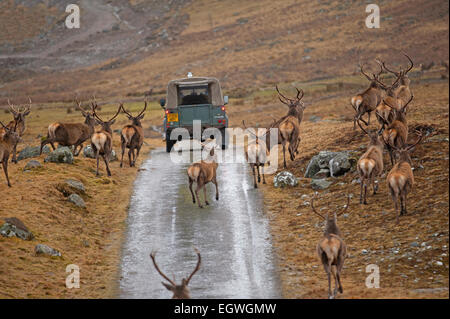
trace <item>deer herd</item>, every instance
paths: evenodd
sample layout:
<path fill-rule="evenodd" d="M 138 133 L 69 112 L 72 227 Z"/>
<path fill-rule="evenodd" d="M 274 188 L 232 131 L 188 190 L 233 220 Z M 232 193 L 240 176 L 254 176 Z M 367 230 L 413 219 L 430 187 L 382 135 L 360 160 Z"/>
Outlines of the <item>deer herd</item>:
<path fill-rule="evenodd" d="M 408 144 L 408 126 L 407 117 L 408 109 L 414 97 L 411 91 L 408 75 L 414 65 L 410 57 L 404 53 L 410 64 L 408 68 L 395 71 L 387 67 L 385 61 L 375 60 L 379 67 L 378 73 L 367 74 L 360 64 L 360 72 L 370 82 L 367 89 L 351 98 L 351 105 L 355 112 L 353 120 L 355 130 L 357 125 L 368 137 L 367 149 L 358 160 L 356 170 L 360 177 L 360 204 L 367 205 L 367 190 L 371 185 L 374 195 L 378 190 L 378 179 L 383 175 L 385 167 L 383 157 L 384 149 L 389 153 L 391 168 L 386 177 L 387 189 L 394 203 L 397 225 L 400 216 L 407 213 L 407 196 L 414 184 L 414 178 L 410 154 L 424 138 L 422 132 L 416 132 L 417 139 L 413 144 Z M 97 162 L 96 174 L 99 175 L 99 158 L 103 158 L 108 176 L 112 176 L 109 165 L 112 148 L 112 126 L 119 114 L 123 112 L 131 122 L 121 130 L 121 156 L 120 167 L 122 167 L 125 150 L 129 148 L 128 155 L 130 167 L 134 167 L 144 140 L 144 135 L 141 121 L 147 108 L 147 100 L 140 114 L 133 116 L 121 103 L 113 116 L 105 120 L 99 116 L 97 103 L 94 98 L 90 110 L 83 109 L 80 102 L 76 100 L 76 104 L 84 119 L 84 123 L 72 123 L 56 122 L 49 125 L 47 137 L 41 141 L 40 152 L 47 143 L 55 150 L 55 142 L 63 146 L 72 146 L 75 157 L 79 154 L 85 142 L 90 138 Z M 288 113 L 279 119 L 275 119 L 268 129 L 256 129 L 255 134 L 242 122 L 244 129 L 255 138 L 245 146 L 246 161 L 250 163 L 255 189 L 262 180 L 265 185 L 264 166 L 269 163 L 269 155 L 271 148 L 269 134 L 271 128 L 278 128 L 277 144 L 282 144 L 283 164 L 286 169 L 286 147 L 288 151 L 291 161 L 295 160 L 300 142 L 300 126 L 306 105 L 302 102 L 304 91 L 296 88 L 297 93 L 294 98 L 289 98 L 282 94 L 276 85 L 279 101 L 288 107 Z M 325 229 L 323 237 L 317 245 L 317 253 L 328 277 L 328 296 L 333 299 L 338 292 L 343 293 L 340 277 L 346 255 L 346 245 L 337 224 L 337 217 L 347 211 L 351 196 L 347 196 L 347 203 L 341 212 L 319 213 L 314 206 L 314 197 L 311 201 L 311 210 L 325 221 Z M 216 150 L 220 149 L 212 140 L 201 144 L 207 155 L 205 159 L 192 164 L 187 170 L 188 180 L 193 203 L 202 208 L 198 192 L 203 188 L 205 205 L 209 205 L 206 196 L 206 184 L 213 183 L 216 189 L 216 201 L 219 197 L 216 172 L 218 167 Z M 28 106 L 18 109 L 8 102 L 13 118 L 6 126 L 0 121 L 0 158 L 8 185 L 11 186 L 7 170 L 9 157 L 12 153 L 12 162 L 17 163 L 16 148 L 26 128 L 25 120 L 31 109 L 31 98 Z M 157 271 L 168 283 L 162 284 L 173 293 L 173 298 L 190 298 L 188 284 L 193 275 L 198 271 L 201 261 L 200 253 L 197 249 L 198 263 L 193 272 L 178 285 L 167 277 L 159 268 L 155 260 L 155 252 L 150 256 Z M 373 131 L 368 129 L 373 111 L 380 127 Z M 391 84 L 383 83 L 381 77 L 382 73 L 391 73 L 394 78 Z M 331 290 L 332 274 L 335 281 L 335 290 Z M 192 187 L 196 183 L 195 195 Z M 362 118 L 367 113 L 367 121 Z"/>

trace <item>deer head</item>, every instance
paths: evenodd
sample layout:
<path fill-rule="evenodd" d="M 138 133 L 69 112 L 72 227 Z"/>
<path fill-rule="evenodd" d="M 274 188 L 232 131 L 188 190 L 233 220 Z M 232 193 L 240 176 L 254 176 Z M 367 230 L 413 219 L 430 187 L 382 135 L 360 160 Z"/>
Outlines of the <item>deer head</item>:
<path fill-rule="evenodd" d="M 119 114 L 121 111 L 123 107 L 123 105 L 121 102 L 120 104 L 117 111 L 114 116 L 110 118 L 111 119 L 105 121 L 103 120 L 97 115 L 96 110 L 98 106 L 96 102 L 94 102 L 93 107 L 93 116 L 95 117 L 97 124 L 99 124 L 102 128 L 102 129 L 111 134 L 112 134 L 112 132 L 111 125 L 115 123 L 115 119 Z"/>
<path fill-rule="evenodd" d="M 302 116 L 303 112 L 306 107 L 302 101 L 300 100 L 302 99 L 304 95 L 304 91 L 301 89 L 296 88 L 297 92 L 296 98 L 292 99 L 288 98 L 281 93 L 278 88 L 278 86 L 276 86 L 276 90 L 278 93 L 279 100 L 284 104 L 288 106 L 289 107 L 289 111 L 288 115 L 292 115 L 297 117 Z"/>
<path fill-rule="evenodd" d="M 6 126 L 0 121 L 0 125 L 2 126 L 5 131 L 2 138 L 5 141 L 9 144 L 13 145 L 21 141 L 20 135 L 16 132 L 17 125 L 17 121 L 15 124 L 14 128 L 12 129 L 11 129 Z"/>
<path fill-rule="evenodd" d="M 382 67 L 380 65 L 380 70 L 377 74 L 373 73 L 372 72 L 372 76 L 370 76 L 364 71 L 363 67 L 364 66 L 360 64 L 360 72 L 368 79 L 370 83 L 370 87 L 378 89 L 387 90 L 387 87 L 383 83 L 379 81 L 379 78 L 383 71 Z"/>
<path fill-rule="evenodd" d="M 359 120 L 357 120 L 357 123 L 361 130 L 368 136 L 370 140 L 370 144 L 368 145 L 381 146 L 383 145 L 383 141 L 380 138 L 380 136 L 384 129 L 384 124 L 379 131 L 369 132 L 364 129 Z"/>
<path fill-rule="evenodd" d="M 16 123 L 21 122 L 25 122 L 25 117 L 30 114 L 31 108 L 31 106 L 32 102 L 30 97 L 29 100 L 29 105 L 25 107 L 23 108 L 25 109 L 16 109 L 14 105 L 10 103 L 10 101 L 8 98 L 8 103 L 10 112 L 13 114 L 14 119 Z"/>
<path fill-rule="evenodd" d="M 402 85 L 409 86 L 410 84 L 410 80 L 407 75 L 407 74 L 414 66 L 414 64 L 412 60 L 407 54 L 403 52 L 405 56 L 409 61 L 411 65 L 406 69 L 404 71 L 401 67 L 399 71 L 394 71 L 390 69 L 386 66 L 385 62 L 378 59 L 376 61 L 388 72 L 393 74 L 400 79 L 400 84 Z"/>
<path fill-rule="evenodd" d="M 391 108 L 392 112 L 394 112 L 395 119 L 404 122 L 406 122 L 406 117 L 408 109 L 408 106 L 413 99 L 414 97 L 412 94 L 408 102 L 399 109 L 394 106 L 390 105 L 386 100 L 383 100 L 384 104 L 390 108 Z M 387 122 L 384 118 L 382 118 L 384 123 L 385 121 L 387 125 Z"/>
<path fill-rule="evenodd" d="M 265 133 L 261 135 L 260 133 L 259 135 L 259 128 L 258 126 L 255 130 L 256 134 L 251 131 L 246 127 L 244 119 L 242 122 L 244 129 L 244 130 L 248 131 L 251 135 L 255 137 L 256 141 L 256 143 L 259 143 L 259 139 L 263 139 L 270 131 L 270 129 L 265 129 Z"/>
<path fill-rule="evenodd" d="M 88 125 L 89 126 L 94 127 L 96 123 L 96 121 L 93 114 L 94 109 L 94 105 L 92 102 L 91 106 L 91 110 L 90 112 L 85 110 L 81 107 L 81 103 L 76 97 L 75 99 L 75 103 L 77 107 L 80 111 L 82 115 L 85 119 L 84 124 Z"/>
<path fill-rule="evenodd" d="M 150 255 L 154 266 L 157 271 L 168 283 L 162 282 L 163 286 L 167 289 L 173 293 L 172 299 L 190 299 L 190 293 L 188 285 L 193 275 L 199 270 L 201 263 L 201 256 L 199 251 L 195 247 L 195 251 L 198 257 L 197 265 L 191 274 L 187 278 L 183 278 L 180 285 L 178 285 L 172 280 L 167 277 L 159 268 L 156 262 L 155 258 L 156 252 L 152 252 Z"/>
<path fill-rule="evenodd" d="M 147 106 L 147 100 L 145 100 L 145 104 L 143 110 L 136 116 L 134 116 L 123 107 L 123 103 L 122 106 L 122 108 L 123 112 L 127 115 L 128 119 L 132 121 L 132 125 L 134 125 L 142 127 L 141 120 L 144 118 L 145 114 L 144 114 L 146 110 Z"/>
<path fill-rule="evenodd" d="M 419 131 L 415 131 L 418 137 L 417 141 L 413 144 L 409 146 L 405 144 L 403 147 L 399 148 L 392 146 L 394 153 L 400 162 L 406 162 L 412 165 L 411 154 L 415 149 L 416 146 L 420 143 L 421 143 L 424 137 L 423 132 Z"/>
<path fill-rule="evenodd" d="M 339 236 L 340 236 L 340 231 L 337 225 L 337 217 L 341 215 L 346 212 L 349 206 L 350 200 L 350 195 L 347 195 L 347 202 L 343 209 L 339 212 L 334 211 L 331 213 L 328 212 L 324 215 L 318 212 L 317 211 L 314 206 L 314 196 L 311 200 L 311 207 L 313 212 L 326 221 L 325 234 L 335 234 Z"/>

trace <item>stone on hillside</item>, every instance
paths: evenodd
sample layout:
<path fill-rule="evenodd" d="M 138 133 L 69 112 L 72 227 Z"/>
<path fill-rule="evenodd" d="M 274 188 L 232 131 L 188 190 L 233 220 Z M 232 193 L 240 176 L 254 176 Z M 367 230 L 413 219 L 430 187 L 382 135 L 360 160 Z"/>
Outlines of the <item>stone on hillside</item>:
<path fill-rule="evenodd" d="M 25 171 L 27 171 L 35 169 L 41 168 L 42 166 L 40 162 L 36 160 L 32 160 L 30 161 L 25 165 L 24 170 Z"/>
<path fill-rule="evenodd" d="M 40 150 L 40 146 L 32 147 L 30 146 L 26 146 L 24 149 L 19 152 L 17 159 L 18 161 L 29 158 L 37 157 L 41 154 L 39 154 Z M 42 153 L 46 154 L 50 153 L 50 150 L 49 146 L 45 145 L 43 148 L 43 152 Z"/>
<path fill-rule="evenodd" d="M 95 153 L 91 145 L 86 145 L 88 146 L 84 147 L 83 152 L 84 157 L 95 159 Z M 116 152 L 113 150 L 112 150 L 110 158 L 109 157 L 110 162 L 118 160 Z"/>
<path fill-rule="evenodd" d="M 64 146 L 64 147 L 57 148 L 56 150 L 52 152 L 46 157 L 44 161 L 47 162 L 61 163 L 65 163 L 72 164 L 73 162 L 73 155 L 70 149 L 70 148 Z"/>
<path fill-rule="evenodd" d="M 333 177 L 339 176 L 344 174 L 350 170 L 351 169 L 351 165 L 348 154 L 343 152 L 339 152 L 336 156 L 332 158 L 329 162 L 330 175 Z"/>
<path fill-rule="evenodd" d="M 320 151 L 317 155 L 313 156 L 308 165 L 306 169 L 305 176 L 307 178 L 311 178 L 323 168 L 329 168 L 329 162 L 336 154 L 335 152 L 325 151 Z"/>
<path fill-rule="evenodd" d="M 68 201 L 72 203 L 78 207 L 82 208 L 86 208 L 86 206 L 84 200 L 77 194 L 72 194 L 68 196 Z"/>
<path fill-rule="evenodd" d="M 13 217 L 9 218 L 5 218 L 5 222 L 0 228 L 0 234 L 5 237 L 11 237 L 15 236 L 24 240 L 31 240 L 35 237 L 34 236 L 27 228 L 18 218 Z"/>
<path fill-rule="evenodd" d="M 322 179 L 330 176 L 330 170 L 328 169 L 320 169 L 319 172 L 316 173 L 313 178 L 316 179 Z"/>
<path fill-rule="evenodd" d="M 305 177 L 310 178 L 316 178 L 315 175 L 322 169 L 328 169 L 332 177 L 338 176 L 343 174 L 351 169 L 351 160 L 347 151 L 338 152 L 324 151 L 320 151 L 317 155 L 313 156 L 308 165 L 305 172 Z"/>
<path fill-rule="evenodd" d="M 287 171 L 282 171 L 275 176 L 273 182 L 275 187 L 295 186 L 299 185 L 298 184 L 298 181 L 296 177 L 291 173 Z"/>
<path fill-rule="evenodd" d="M 68 179 L 61 183 L 57 184 L 56 187 L 65 197 L 67 197 L 75 193 L 79 195 L 84 195 L 86 192 L 84 185 L 80 182 L 72 179 Z"/>
<path fill-rule="evenodd" d="M 332 182 L 325 179 L 312 179 L 311 184 L 312 188 L 316 190 L 322 190 L 328 188 L 332 183 Z"/>
<path fill-rule="evenodd" d="M 57 250 L 46 245 L 42 244 L 39 244 L 35 246 L 35 251 L 36 255 L 43 254 L 51 256 L 55 256 L 60 257 L 61 255 L 61 253 Z"/>

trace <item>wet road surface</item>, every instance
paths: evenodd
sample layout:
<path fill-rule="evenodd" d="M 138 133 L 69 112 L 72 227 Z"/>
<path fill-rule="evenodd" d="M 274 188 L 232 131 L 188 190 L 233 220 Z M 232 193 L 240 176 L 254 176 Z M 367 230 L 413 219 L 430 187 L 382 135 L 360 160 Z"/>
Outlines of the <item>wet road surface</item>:
<path fill-rule="evenodd" d="M 213 183 L 207 184 L 207 195 L 211 205 L 201 209 L 192 203 L 186 171 L 189 164 L 176 164 L 171 162 L 169 154 L 162 149 L 157 149 L 152 152 L 141 168 L 146 169 L 139 173 L 135 183 L 127 221 L 127 231 L 122 254 L 120 290 L 120 298 L 171 298 L 172 294 L 161 284 L 162 278 L 155 270 L 149 256 L 152 250 L 157 250 L 156 259 L 161 270 L 170 278 L 175 276 L 177 285 L 195 269 L 197 258 L 193 246 L 201 251 L 202 263 L 200 270 L 194 275 L 189 284 L 192 298 L 281 298 L 281 290 L 274 255 L 272 249 L 268 222 L 263 213 L 262 196 L 253 187 L 251 175 L 243 157 L 238 158 L 239 163 L 220 163 L 217 171 L 220 197 L 219 201 L 214 200 L 215 191 Z M 199 196 L 203 203 L 203 190 Z"/>

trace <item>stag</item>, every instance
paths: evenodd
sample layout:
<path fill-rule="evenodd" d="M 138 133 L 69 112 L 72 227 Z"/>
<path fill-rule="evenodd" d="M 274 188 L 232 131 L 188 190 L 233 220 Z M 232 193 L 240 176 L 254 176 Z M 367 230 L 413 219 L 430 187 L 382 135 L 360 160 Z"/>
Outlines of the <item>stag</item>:
<path fill-rule="evenodd" d="M 215 185 L 216 193 L 216 200 L 219 200 L 219 194 L 216 173 L 218 165 L 217 160 L 217 155 L 214 150 L 221 148 L 213 142 L 210 142 L 206 144 L 201 143 L 205 150 L 201 151 L 207 153 L 207 158 L 198 162 L 192 164 L 187 170 L 188 177 L 189 183 L 189 187 L 192 197 L 193 202 L 195 205 L 197 197 L 198 207 L 203 208 L 199 198 L 198 191 L 203 188 L 205 204 L 210 205 L 206 198 L 206 184 L 211 182 Z M 197 186 L 195 192 L 196 198 L 192 188 L 193 182 L 196 182 Z"/>
<path fill-rule="evenodd" d="M 316 210 L 314 206 L 314 198 L 312 198 L 311 203 L 312 211 L 320 217 L 325 220 L 326 224 L 323 237 L 319 242 L 316 249 L 320 260 L 322 263 L 328 279 L 328 295 L 329 299 L 334 299 L 338 291 L 343 294 L 343 288 L 340 280 L 340 276 L 347 253 L 346 245 L 343 240 L 340 230 L 337 225 L 337 217 L 346 212 L 349 206 L 350 200 L 350 196 L 347 196 L 347 203 L 342 211 L 338 213 L 334 212 L 323 215 Z M 333 274 L 335 284 L 334 293 L 331 292 L 331 274 Z"/>
<path fill-rule="evenodd" d="M 269 132 L 269 129 L 266 129 L 266 133 L 259 137 L 258 127 L 255 134 L 246 128 L 244 120 L 242 122 L 245 130 L 255 137 L 255 141 L 248 144 L 245 152 L 246 160 L 250 165 L 252 171 L 254 183 L 254 188 L 258 188 L 257 184 L 255 172 L 255 166 L 257 171 L 258 183 L 262 182 L 261 181 L 260 172 L 260 166 L 262 170 L 263 184 L 266 184 L 265 177 L 264 169 L 264 165 L 268 162 L 268 152 L 264 140 L 261 144 L 260 138 L 263 139 L 265 135 Z"/>
<path fill-rule="evenodd" d="M 93 150 L 96 155 L 97 168 L 96 169 L 96 176 L 99 176 L 99 156 L 102 156 L 106 166 L 107 175 L 111 177 L 111 173 L 109 167 L 109 160 L 111 156 L 112 150 L 112 131 L 111 126 L 115 123 L 115 119 L 119 114 L 124 104 L 120 104 L 118 109 L 115 115 L 108 120 L 104 121 L 96 113 L 97 104 L 96 101 L 93 110 L 93 114 L 96 119 L 97 124 L 101 125 L 101 129 L 96 131 L 91 138 L 91 145 Z"/>
<path fill-rule="evenodd" d="M 147 101 L 145 101 L 145 105 L 143 110 L 136 116 L 134 116 L 123 107 L 122 108 L 123 112 L 127 115 L 128 119 L 133 123 L 124 127 L 121 132 L 121 143 L 122 153 L 120 167 L 124 166 L 123 165 L 123 159 L 126 147 L 129 149 L 128 155 L 130 168 L 131 167 L 135 166 L 136 160 L 139 155 L 139 153 L 144 141 L 144 135 L 142 126 L 141 121 L 144 117 L 147 106 Z"/>
<path fill-rule="evenodd" d="M 17 126 L 17 122 L 12 128 L 6 127 L 0 120 L 1 127 L 3 128 L 4 132 L 2 136 L 0 136 L 0 161 L 2 165 L 7 182 L 8 187 L 11 187 L 11 185 L 8 174 L 8 162 L 10 154 L 14 150 L 14 146 L 20 141 L 20 135 L 16 132 Z"/>
<path fill-rule="evenodd" d="M 373 73 L 371 78 L 367 73 L 364 72 L 362 64 L 360 66 L 360 72 L 370 81 L 370 85 L 366 90 L 359 94 L 352 97 L 351 100 L 351 104 L 354 109 L 356 113 L 354 117 L 354 129 L 356 129 L 356 121 L 360 120 L 368 126 L 370 124 L 370 120 L 371 114 L 376 108 L 382 100 L 385 94 L 384 91 L 386 88 L 382 83 L 378 81 L 379 77 L 383 70 L 380 66 L 380 71 L 377 75 Z M 362 116 L 367 113 L 368 115 L 368 123 L 362 119 Z"/>
<path fill-rule="evenodd" d="M 15 131 L 22 137 L 26 129 L 25 118 L 30 113 L 31 109 L 31 105 L 32 103 L 29 97 L 29 105 L 23 109 L 17 109 L 11 104 L 9 98 L 8 101 L 9 109 L 13 116 L 13 120 L 6 125 L 10 130 L 16 127 Z M 17 142 L 13 148 L 12 152 L 13 156 L 11 161 L 14 163 L 17 163 L 16 154 Z M 5 132 L 4 128 L 0 128 L 0 136 L 2 136 Z"/>
<path fill-rule="evenodd" d="M 375 195 L 378 189 L 378 184 L 376 178 L 382 174 L 383 170 L 383 150 L 384 144 L 379 132 L 375 132 L 371 133 L 367 132 L 361 125 L 359 121 L 357 121 L 358 125 L 363 132 L 369 137 L 370 141 L 366 151 L 360 158 L 357 163 L 357 169 L 360 176 L 361 185 L 360 194 L 360 204 L 368 204 L 366 199 L 367 193 L 368 183 L 372 185 L 373 189 L 373 195 Z"/>
<path fill-rule="evenodd" d="M 81 103 L 76 100 L 76 104 L 85 119 L 84 123 L 66 123 L 56 122 L 49 125 L 47 137 L 41 142 L 40 151 L 41 155 L 43 147 L 47 144 L 51 144 L 54 151 L 56 148 L 54 144 L 56 142 L 63 146 L 74 146 L 73 152 L 74 156 L 78 156 L 83 147 L 83 143 L 91 137 L 94 132 L 96 122 L 93 113 L 94 105 L 92 102 L 91 112 L 87 112 L 81 107 Z M 78 152 L 76 151 L 79 146 Z"/>
<path fill-rule="evenodd" d="M 201 256 L 199 250 L 195 249 L 198 259 L 197 264 L 194 270 L 187 278 L 183 278 L 180 285 L 177 285 L 174 280 L 169 279 L 159 268 L 156 262 L 155 258 L 156 252 L 152 252 L 150 255 L 154 266 L 157 271 L 168 283 L 162 282 L 163 286 L 168 290 L 173 293 L 172 299 L 190 299 L 190 291 L 188 285 L 191 279 L 196 272 L 200 269 L 201 261 Z"/>
<path fill-rule="evenodd" d="M 413 187 L 414 185 L 414 175 L 411 167 L 412 163 L 410 153 L 415 147 L 418 144 L 423 140 L 423 133 L 418 132 L 418 140 L 413 145 L 409 146 L 404 145 L 400 148 L 394 147 L 394 151 L 398 154 L 398 160 L 389 173 L 386 180 L 389 191 L 395 207 L 396 215 L 396 224 L 399 224 L 399 216 L 407 214 L 407 196 Z M 400 205 L 400 211 L 399 208 L 399 203 Z"/>
<path fill-rule="evenodd" d="M 377 80 L 382 86 L 386 87 L 386 95 L 382 101 L 378 105 L 375 112 L 377 119 L 381 126 L 383 126 L 385 118 L 391 124 L 394 120 L 394 113 L 389 105 L 395 106 L 395 109 L 400 109 L 403 103 L 397 96 L 397 90 L 399 83 L 400 77 L 397 78 L 389 87 L 377 79 Z"/>
<path fill-rule="evenodd" d="M 283 96 L 276 85 L 276 89 L 278 93 L 278 96 L 281 102 L 289 107 L 287 115 L 281 119 L 278 125 L 279 134 L 278 137 L 279 145 L 281 142 L 283 149 L 284 168 L 287 168 L 285 155 L 286 149 L 286 143 L 290 142 L 288 148 L 290 155 L 291 162 L 295 160 L 295 156 L 298 152 L 298 146 L 300 142 L 300 125 L 303 115 L 304 109 L 306 108 L 304 104 L 301 100 L 304 96 L 304 92 L 301 88 L 300 90 L 296 88 L 297 94 L 295 99 L 289 99 Z M 269 136 L 267 136 L 267 142 L 269 142 Z"/>

